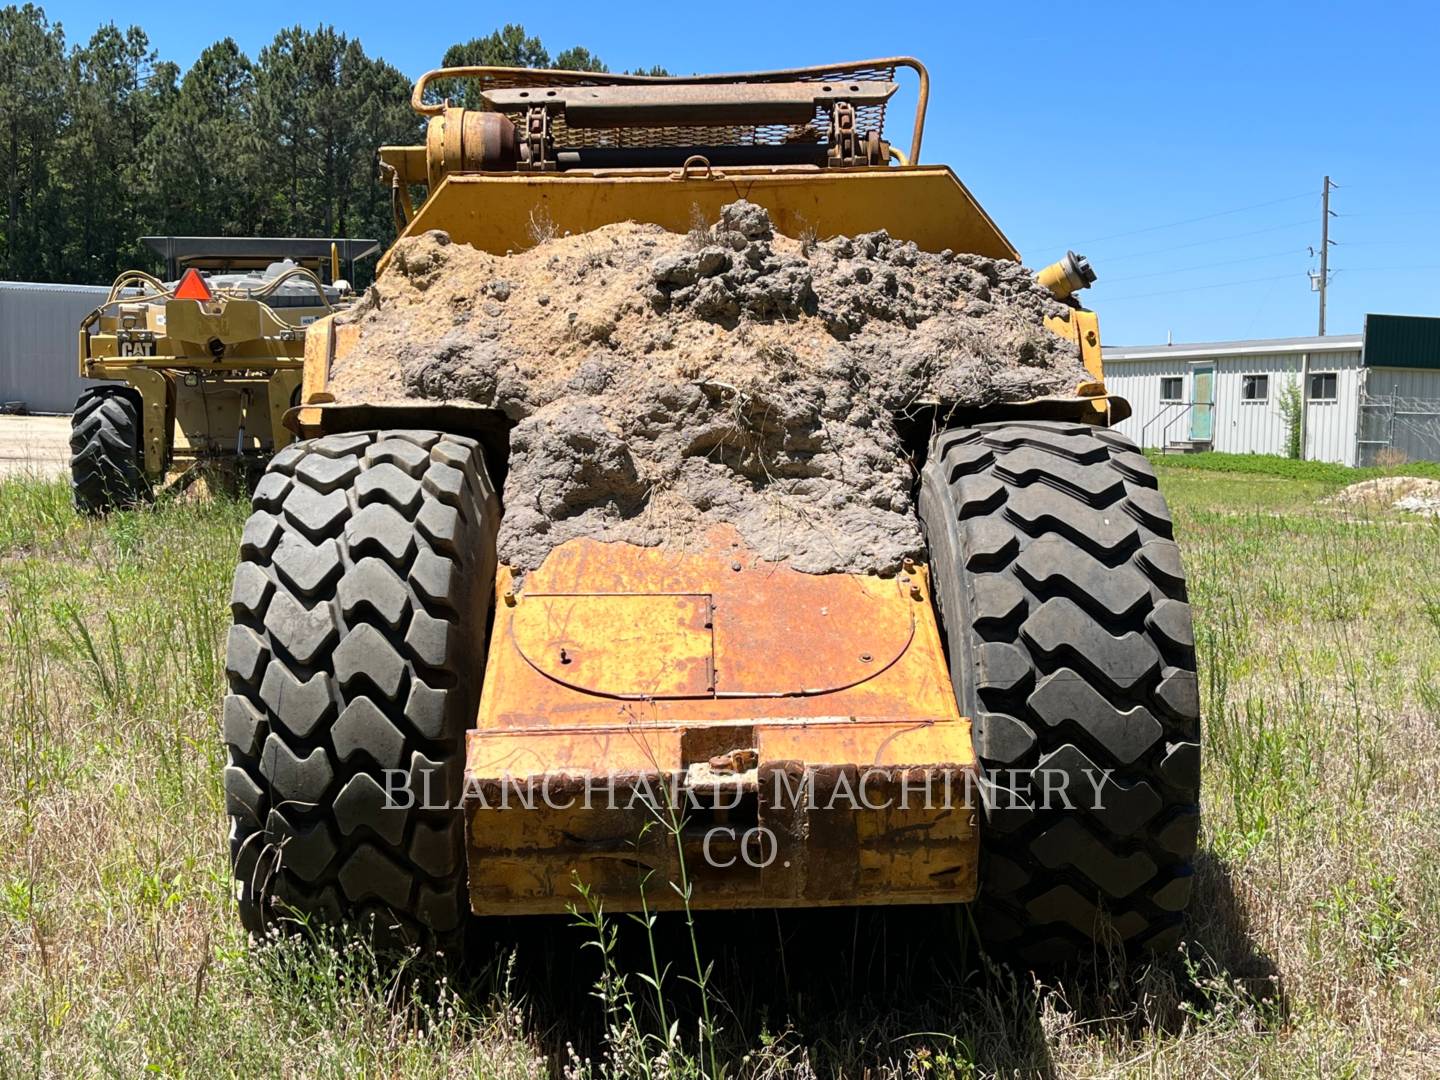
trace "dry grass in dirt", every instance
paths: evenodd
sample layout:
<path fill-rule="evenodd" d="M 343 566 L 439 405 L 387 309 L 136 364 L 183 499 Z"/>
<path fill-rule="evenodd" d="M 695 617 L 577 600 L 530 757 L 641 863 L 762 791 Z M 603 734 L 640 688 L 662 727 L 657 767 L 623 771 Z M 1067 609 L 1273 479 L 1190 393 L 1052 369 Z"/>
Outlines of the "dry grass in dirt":
<path fill-rule="evenodd" d="M 326 388 L 343 404 L 425 400 L 495 407 L 514 421 L 501 497 L 508 506 L 497 540 L 499 559 L 522 573 L 536 569 L 553 547 L 574 538 L 703 549 L 714 527 L 732 527 L 750 549 L 808 572 L 893 572 L 923 549 L 898 417 L 913 417 L 917 400 L 938 400 L 958 410 L 1071 392 L 1086 376 L 1075 345 L 1043 329 L 1043 319 L 1069 312 L 1019 263 L 970 254 L 927 253 L 882 231 L 815 242 L 777 234 L 766 210 L 741 198 L 685 235 L 634 222 L 616 223 L 503 256 L 482 252 L 433 230 L 397 243 L 389 271 L 340 322 L 354 330 L 354 347 L 340 350 Z M 537 238 L 554 233 L 538 219 L 530 224 Z"/>
<path fill-rule="evenodd" d="M 714 1054 L 697 1052 L 698 999 L 690 935 L 677 919 L 661 920 L 651 936 L 628 920 L 608 921 L 617 939 L 555 920 L 487 924 L 475 935 L 463 976 L 420 958 L 397 974 L 359 950 L 285 942 L 254 949 L 240 935 L 229 900 L 216 728 L 229 581 L 244 507 L 221 499 L 86 522 L 73 517 L 63 485 L 19 480 L 0 482 L 0 785 L 0 1075 L 383 1076 L 700 1075 L 712 1071 L 752 1077 L 1053 1075 L 1402 1075 L 1440 1072 L 1440 796 L 1440 523 L 1323 503 L 1339 482 L 1234 476 L 1161 466 L 1189 566 L 1206 700 L 1205 835 L 1187 950 L 1127 973 L 1104 961 L 1096 974 L 1037 982 L 999 972 L 966 948 L 964 911 L 698 917 L 695 937 L 717 1039 Z"/>

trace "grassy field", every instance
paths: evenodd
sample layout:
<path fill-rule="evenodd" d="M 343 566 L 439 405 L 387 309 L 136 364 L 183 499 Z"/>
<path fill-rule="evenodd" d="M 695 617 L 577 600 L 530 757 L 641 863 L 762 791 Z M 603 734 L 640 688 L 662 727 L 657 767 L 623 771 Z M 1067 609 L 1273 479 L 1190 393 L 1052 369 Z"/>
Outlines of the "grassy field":
<path fill-rule="evenodd" d="M 1332 468 L 1303 473 L 1220 460 L 1160 464 L 1190 573 L 1205 700 L 1205 820 L 1194 913 L 1184 949 L 1148 965 L 1041 982 L 1000 972 L 965 946 L 963 911 L 699 917 L 695 931 L 717 1035 L 715 1056 L 694 1057 L 700 1010 L 688 931 L 672 918 L 654 930 L 665 992 L 653 993 L 648 936 L 622 920 L 612 949 L 562 920 L 486 924 L 476 933 L 462 978 L 440 962 L 417 960 L 397 974 L 355 948 L 246 944 L 232 912 L 224 842 L 217 721 L 231 568 L 245 509 L 238 502 L 198 502 L 94 522 L 74 518 L 63 485 L 6 480 L 0 493 L 0 1077 L 164 1074 L 183 1076 L 683 1076 L 718 1067 L 732 1076 L 966 1077 L 979 1075 L 1334 1076 L 1440 1074 L 1440 707 L 1440 522 L 1326 506 L 1324 496 L 1359 476 Z"/>

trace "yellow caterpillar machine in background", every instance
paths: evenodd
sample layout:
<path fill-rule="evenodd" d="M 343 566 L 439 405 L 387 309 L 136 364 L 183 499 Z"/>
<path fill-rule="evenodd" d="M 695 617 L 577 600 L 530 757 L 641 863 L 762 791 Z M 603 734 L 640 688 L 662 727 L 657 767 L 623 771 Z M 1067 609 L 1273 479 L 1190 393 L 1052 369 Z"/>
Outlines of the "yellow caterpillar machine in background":
<path fill-rule="evenodd" d="M 497 477 L 505 470 L 507 429 L 490 410 L 451 403 L 343 400 L 328 384 L 332 364 L 356 344 L 355 327 L 322 318 L 307 331 L 302 402 L 286 418 L 302 438 L 276 456 L 258 488 L 235 579 L 224 722 L 232 855 L 242 916 L 251 927 L 292 915 L 354 921 L 381 935 L 423 941 L 455 931 L 468 914 L 562 913 L 582 879 L 614 910 L 648 904 L 674 905 L 683 855 L 695 908 L 973 902 L 987 943 L 1045 963 L 1111 942 L 1133 949 L 1170 947 L 1188 899 L 1198 817 L 1198 706 L 1189 608 L 1168 512 L 1145 457 L 1106 425 L 1127 407 L 1104 393 L 1096 316 L 1075 303 L 1046 326 L 1076 343 L 1090 376 L 1071 396 L 1010 405 L 937 430 L 918 461 L 918 507 L 929 553 L 896 576 L 803 573 L 763 560 L 730 537 L 716 550 L 684 553 L 583 539 L 564 542 L 521 581 L 496 559 Z M 524 249 L 538 213 L 561 235 L 632 219 L 682 232 L 740 197 L 765 207 L 781 233 L 851 236 L 882 228 L 923 248 L 1019 259 L 1015 249 L 948 167 L 919 161 L 929 78 L 916 60 L 896 58 L 742 75 L 659 78 L 486 68 L 432 71 L 415 86 L 414 106 L 429 119 L 426 145 L 382 149 L 402 238 L 437 229 L 486 253 Z M 913 137 L 902 148 L 883 137 L 884 112 L 902 68 L 920 77 Z M 625 798 L 641 789 L 671 791 L 684 816 L 677 832 L 645 828 L 653 808 Z M 438 78 L 478 80 L 482 110 L 427 102 L 424 88 Z M 1064 299 L 1094 278 L 1074 256 L 1042 272 L 1046 287 Z"/>
<path fill-rule="evenodd" d="M 81 377 L 106 381 L 81 395 L 72 418 L 72 486 L 77 509 L 94 514 L 143 501 L 173 470 L 187 483 L 203 461 L 256 472 L 267 457 L 293 439 L 280 419 L 298 401 L 305 327 L 354 300 L 348 281 L 356 261 L 378 252 L 377 241 L 312 238 L 146 237 L 142 239 L 166 262 L 165 282 L 141 271 L 127 271 L 116 280 L 105 303 L 84 319 L 78 336 Z"/>

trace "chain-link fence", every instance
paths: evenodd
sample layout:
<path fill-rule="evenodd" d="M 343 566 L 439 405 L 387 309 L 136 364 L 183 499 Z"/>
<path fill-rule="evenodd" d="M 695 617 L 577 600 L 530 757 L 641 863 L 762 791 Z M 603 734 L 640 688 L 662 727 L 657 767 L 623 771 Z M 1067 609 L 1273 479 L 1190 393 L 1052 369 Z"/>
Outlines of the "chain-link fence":
<path fill-rule="evenodd" d="M 1373 395 L 1361 393 L 1358 410 L 1357 463 L 1362 466 L 1393 464 L 1418 460 L 1440 461 L 1440 399 L 1409 398 L 1397 395 Z"/>

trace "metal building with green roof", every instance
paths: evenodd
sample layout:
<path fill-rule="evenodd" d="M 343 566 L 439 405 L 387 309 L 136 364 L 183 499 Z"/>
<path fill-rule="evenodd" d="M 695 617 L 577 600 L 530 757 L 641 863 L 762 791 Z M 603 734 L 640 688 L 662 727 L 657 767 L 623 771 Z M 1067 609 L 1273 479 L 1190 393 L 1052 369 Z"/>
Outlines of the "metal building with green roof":
<path fill-rule="evenodd" d="M 1135 412 L 1118 427 L 1144 447 L 1178 451 L 1214 449 L 1220 452 L 1286 454 L 1291 444 L 1291 414 L 1300 420 L 1304 458 L 1355 465 L 1407 460 L 1440 460 L 1440 317 L 1385 314 L 1367 314 L 1363 334 L 1145 346 L 1106 346 L 1103 351 L 1107 387 L 1130 402 Z"/>

